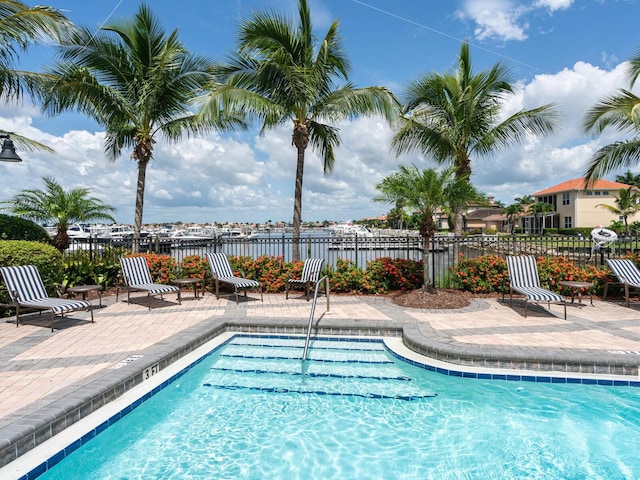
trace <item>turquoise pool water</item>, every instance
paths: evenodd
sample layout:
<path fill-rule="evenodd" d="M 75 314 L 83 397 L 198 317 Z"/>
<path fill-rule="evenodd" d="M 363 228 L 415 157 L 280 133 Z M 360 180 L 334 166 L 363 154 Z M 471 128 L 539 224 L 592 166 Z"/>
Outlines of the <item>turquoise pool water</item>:
<path fill-rule="evenodd" d="M 483 380 L 446 376 L 399 361 L 379 342 L 312 340 L 309 362 L 300 362 L 304 340 L 237 336 L 127 415 L 79 448 L 39 478 L 44 479 L 381 479 L 552 479 L 640 479 L 640 390 L 636 388 Z"/>

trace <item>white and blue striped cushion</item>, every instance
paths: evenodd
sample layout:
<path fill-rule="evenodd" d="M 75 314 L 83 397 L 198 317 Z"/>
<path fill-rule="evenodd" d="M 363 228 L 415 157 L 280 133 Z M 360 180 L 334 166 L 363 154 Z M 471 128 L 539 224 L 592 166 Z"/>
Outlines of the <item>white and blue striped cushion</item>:
<path fill-rule="evenodd" d="M 325 259 L 309 258 L 305 260 L 301 277 L 301 280 L 304 281 L 316 282 L 319 278 L 322 268 Z"/>
<path fill-rule="evenodd" d="M 303 268 L 300 279 L 289 279 L 289 283 L 294 284 L 301 284 L 314 283 L 318 281 L 321 272 L 323 267 L 324 259 L 314 258 L 307 258 L 304 263 Z"/>
<path fill-rule="evenodd" d="M 257 281 L 235 276 L 233 273 L 232 269 L 226 254 L 222 253 L 207 253 L 206 255 L 211 271 L 218 280 L 222 282 L 231 284 L 242 289 L 259 288 L 261 284 Z"/>
<path fill-rule="evenodd" d="M 147 285 L 154 283 L 147 263 L 145 257 L 122 257 L 120 260 L 123 276 L 125 281 L 128 286 Z"/>
<path fill-rule="evenodd" d="M 37 268 L 33 265 L 22 266 L 4 267 L 0 268 L 5 283 L 12 301 L 21 306 L 47 309 L 51 309 L 55 314 L 60 313 L 90 308 L 91 304 L 87 301 L 81 300 L 71 300 L 53 297 L 49 297 Z"/>
<path fill-rule="evenodd" d="M 640 288 L 640 271 L 632 261 L 628 259 L 607 259 L 606 262 L 618 279 L 629 284 Z"/>
<path fill-rule="evenodd" d="M 142 290 L 147 291 L 151 295 L 173 292 L 177 292 L 179 290 L 177 286 L 154 283 L 150 271 L 149 267 L 144 257 L 121 257 L 120 261 L 125 284 L 132 289 Z"/>
<path fill-rule="evenodd" d="M 561 303 L 565 301 L 564 297 L 541 287 L 540 281 L 537 269 L 535 257 L 531 256 L 507 256 L 507 266 L 510 279 L 510 285 L 513 290 L 526 296 L 528 300 L 536 302 L 559 302 Z"/>

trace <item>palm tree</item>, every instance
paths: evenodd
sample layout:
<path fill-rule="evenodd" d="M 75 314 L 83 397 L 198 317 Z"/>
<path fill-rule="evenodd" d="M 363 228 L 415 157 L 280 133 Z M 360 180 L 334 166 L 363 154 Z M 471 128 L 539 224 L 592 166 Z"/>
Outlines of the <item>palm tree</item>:
<path fill-rule="evenodd" d="M 539 225 L 539 230 L 541 236 L 544 232 L 544 219 L 547 213 L 555 211 L 554 206 L 546 202 L 537 202 L 529 206 L 530 211 L 534 216 L 536 225 Z"/>
<path fill-rule="evenodd" d="M 392 140 L 392 148 L 399 154 L 416 150 L 431 157 L 438 163 L 455 166 L 458 177 L 470 177 L 472 171 L 471 164 L 474 157 L 486 156 L 517 143 L 532 135 L 541 135 L 551 133 L 554 127 L 555 115 L 552 105 L 547 105 L 529 110 L 522 110 L 505 119 L 501 119 L 504 103 L 507 97 L 515 93 L 515 88 L 510 82 L 509 71 L 499 62 L 489 70 L 477 73 L 473 72 L 468 42 L 463 42 L 458 60 L 458 69 L 452 74 L 431 73 L 411 82 L 407 90 L 400 127 Z M 462 216 L 459 210 L 455 216 L 455 234 L 460 235 L 462 231 Z"/>
<path fill-rule="evenodd" d="M 506 216 L 510 226 L 510 233 L 515 233 L 515 227 L 516 221 L 524 211 L 524 206 L 520 203 L 514 203 L 504 208 L 504 212 Z"/>
<path fill-rule="evenodd" d="M 525 206 L 535 203 L 535 199 L 533 196 L 529 195 L 524 195 L 521 197 L 517 197 L 515 198 L 515 202 L 516 202 L 524 207 Z"/>
<path fill-rule="evenodd" d="M 26 52 L 29 46 L 41 42 L 52 41 L 57 42 L 62 41 L 74 30 L 71 22 L 58 10 L 51 7 L 38 5 L 31 7 L 17 0 L 0 1 L 0 97 L 4 102 L 20 101 L 26 92 L 34 95 L 38 93 L 42 74 L 14 69 L 20 53 Z M 23 150 L 42 150 L 52 152 L 51 148 L 14 132 L 0 130 L 0 134 L 9 134 L 18 147 Z"/>
<path fill-rule="evenodd" d="M 33 189 L 25 189 L 7 202 L 4 202 L 4 209 L 10 211 L 15 215 L 40 223 L 52 223 L 57 228 L 57 232 L 53 240 L 53 244 L 58 250 L 63 251 L 69 247 L 70 242 L 67 230 L 70 225 L 76 222 L 82 222 L 102 220 L 115 221 L 111 214 L 115 212 L 115 208 L 105 204 L 100 200 L 94 197 L 89 197 L 90 189 L 81 187 L 66 191 L 52 177 L 42 177 L 45 184 L 45 190 Z"/>
<path fill-rule="evenodd" d="M 633 186 L 627 189 L 618 189 L 618 196 L 614 195 L 615 201 L 614 200 L 615 205 L 599 204 L 595 207 L 601 207 L 620 217 L 622 217 L 626 234 L 630 236 L 630 228 L 628 222 L 628 218 L 636 214 L 640 209 L 640 196 L 637 191 L 632 191 Z"/>
<path fill-rule="evenodd" d="M 350 64 L 344 51 L 338 30 L 339 24 L 336 19 L 320 41 L 314 41 L 311 15 L 307 0 L 299 0 L 299 18 L 297 24 L 274 12 L 258 12 L 240 26 L 237 47 L 220 70 L 225 83 L 212 85 L 209 101 L 215 115 L 221 103 L 232 110 L 242 110 L 262 123 L 262 132 L 287 123 L 292 126 L 292 143 L 297 152 L 293 214 L 293 260 L 300 259 L 299 241 L 302 212 L 302 193 L 305 153 L 309 146 L 322 158 L 325 174 L 330 173 L 334 166 L 336 149 L 341 142 L 336 122 L 362 115 L 381 115 L 390 122 L 397 116 L 399 105 L 392 93 L 384 87 L 355 88 L 348 80 Z"/>
<path fill-rule="evenodd" d="M 448 168 L 440 172 L 433 169 L 427 169 L 420 171 L 415 165 L 411 167 L 401 166 L 399 170 L 384 178 L 375 188 L 381 193 L 373 201 L 397 204 L 402 203 L 408 208 L 417 212 L 422 217 L 419 229 L 423 242 L 423 291 L 433 290 L 430 274 L 429 261 L 429 242 L 438 229 L 433 217 L 453 202 L 458 205 L 475 203 L 481 196 L 466 179 L 457 177 L 454 168 Z"/>
<path fill-rule="evenodd" d="M 0 1 L 0 95 L 5 99 L 20 99 L 25 91 L 32 92 L 37 85 L 37 74 L 30 72 L 20 71 L 13 68 L 20 52 L 25 52 L 30 45 L 48 40 L 63 41 L 73 30 L 72 24 L 59 10 L 46 6 L 37 6 L 31 7 L 19 1 L 14 0 Z"/>
<path fill-rule="evenodd" d="M 588 164 L 584 175 L 587 182 L 586 187 L 592 186 L 596 180 L 617 169 L 636 165 L 640 159 L 640 125 L 637 112 L 640 107 L 640 98 L 631 92 L 640 74 L 640 49 L 631 59 L 628 68 L 629 84 L 629 90 L 623 88 L 613 95 L 601 100 L 587 112 L 584 123 L 584 129 L 597 135 L 601 133 L 608 127 L 613 127 L 622 132 L 628 132 L 634 136 L 630 140 L 614 142 L 601 148 L 593 155 Z"/>
<path fill-rule="evenodd" d="M 241 124 L 237 118 L 210 114 L 205 120 L 192 112 L 192 102 L 202 92 L 205 85 L 213 81 L 213 62 L 207 58 L 191 54 L 179 40 L 177 29 L 167 35 L 146 4 L 141 4 L 133 19 L 105 26 L 95 33 L 82 28 L 73 41 L 60 47 L 61 61 L 50 70 L 52 78 L 42 108 L 53 116 L 67 110 L 76 110 L 89 115 L 106 129 L 105 152 L 109 161 L 115 161 L 120 155 L 123 148 L 132 148 L 131 157 L 138 165 L 134 223 L 134 239 L 139 240 L 142 223 L 146 174 L 147 167 L 153 156 L 154 145 L 160 136 L 171 142 L 178 142 L 185 136 L 201 133 L 214 128 L 225 128 Z M 139 245 L 134 240 L 134 249 Z"/>
<path fill-rule="evenodd" d="M 633 174 L 629 169 L 622 175 L 617 175 L 615 180 L 617 182 L 638 187 L 640 189 L 640 175 Z"/>

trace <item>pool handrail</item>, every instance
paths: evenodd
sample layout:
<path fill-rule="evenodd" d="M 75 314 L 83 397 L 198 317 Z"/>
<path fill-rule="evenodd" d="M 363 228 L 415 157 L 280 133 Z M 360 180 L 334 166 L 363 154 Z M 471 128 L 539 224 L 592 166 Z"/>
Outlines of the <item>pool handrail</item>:
<path fill-rule="evenodd" d="M 307 356 L 312 326 L 318 295 L 320 285 L 324 283 L 325 285 L 325 292 L 327 300 L 327 312 L 330 311 L 329 286 L 329 280 L 328 275 L 325 275 L 316 283 L 314 293 L 310 314 L 304 349 L 302 358 L 303 362 L 307 360 Z"/>

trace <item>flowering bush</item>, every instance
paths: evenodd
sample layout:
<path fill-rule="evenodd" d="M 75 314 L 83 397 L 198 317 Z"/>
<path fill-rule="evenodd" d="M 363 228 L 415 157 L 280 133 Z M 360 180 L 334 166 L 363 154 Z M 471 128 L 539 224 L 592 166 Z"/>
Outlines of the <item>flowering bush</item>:
<path fill-rule="evenodd" d="M 361 291 L 365 293 L 386 293 L 392 290 L 413 290 L 419 288 L 423 282 L 422 262 L 413 260 L 393 259 L 389 257 L 383 257 L 367 263 L 367 267 L 362 276 L 362 286 Z"/>
<path fill-rule="evenodd" d="M 508 293 L 508 274 L 505 260 L 495 255 L 487 255 L 474 258 L 460 257 L 458 264 L 450 269 L 455 288 L 477 293 L 484 293 L 499 292 Z M 539 257 L 536 262 L 541 285 L 553 291 L 569 296 L 571 292 L 568 288 L 559 286 L 559 281 L 581 281 L 593 283 L 596 291 L 601 292 L 606 276 L 606 271 L 590 265 L 581 268 L 564 257 Z"/>
<path fill-rule="evenodd" d="M 257 280 L 262 284 L 265 291 L 273 293 L 275 292 L 284 291 L 287 279 L 293 268 L 290 263 L 285 263 L 282 257 L 261 256 L 256 259 L 247 256 L 237 257 L 238 256 L 229 258 L 234 273 L 250 279 Z"/>
<path fill-rule="evenodd" d="M 475 293 L 508 292 L 508 276 L 506 262 L 504 259 L 495 255 L 487 255 L 474 258 L 468 258 L 461 255 L 457 264 L 450 269 L 453 285 L 457 288 Z"/>
<path fill-rule="evenodd" d="M 210 283 L 209 279 L 211 278 L 211 272 L 206 258 L 195 255 L 192 255 L 183 257 L 176 273 L 176 277 L 187 278 L 191 277 L 194 278 L 202 278 L 205 286 Z"/>
<path fill-rule="evenodd" d="M 361 269 L 354 265 L 352 261 L 348 259 L 338 259 L 336 263 L 336 267 L 330 271 L 329 275 L 330 287 L 331 291 L 338 292 L 357 293 L 361 291 L 362 285 L 363 273 Z"/>
<path fill-rule="evenodd" d="M 589 282 L 595 284 L 598 291 L 603 287 L 606 276 L 606 271 L 590 266 L 581 267 L 577 266 L 567 259 L 563 257 L 539 257 L 537 260 L 537 266 L 540 279 L 542 285 L 546 285 L 549 289 L 569 296 L 572 292 L 567 288 L 559 285 L 559 281 L 576 281 Z"/>
<path fill-rule="evenodd" d="M 176 260 L 168 255 L 152 254 L 144 253 L 146 254 L 129 254 L 128 257 L 143 257 L 145 258 L 150 270 L 151 276 L 155 283 L 160 283 L 167 284 L 176 278 L 176 266 L 177 268 Z"/>

